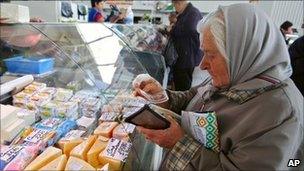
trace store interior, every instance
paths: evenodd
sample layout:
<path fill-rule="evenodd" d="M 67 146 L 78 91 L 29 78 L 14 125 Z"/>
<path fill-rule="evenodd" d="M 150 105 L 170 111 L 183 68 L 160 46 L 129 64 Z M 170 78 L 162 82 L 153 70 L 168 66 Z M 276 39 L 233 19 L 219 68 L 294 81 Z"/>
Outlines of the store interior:
<path fill-rule="evenodd" d="M 0 2 L 0 63 L 1 147 L 0 170 L 133 170 L 188 170 L 183 167 L 168 167 L 164 163 L 165 159 L 176 146 L 168 148 L 150 138 L 141 128 L 163 131 L 171 129 L 172 123 L 167 117 L 174 118 L 179 125 L 184 125 L 183 115 L 175 111 L 172 104 L 167 108 L 162 105 L 173 99 L 175 92 L 183 91 L 179 87 L 175 72 L 178 68 L 176 64 L 180 55 L 173 35 L 168 29 L 175 29 L 170 19 L 172 14 L 178 14 L 176 23 L 181 22 L 181 18 L 175 5 L 176 1 L 167 0 L 161 1 L 141 1 L 125 0 L 101 1 L 103 10 L 97 10 L 103 21 L 90 22 L 91 12 L 93 8 L 91 1 L 23 1 L 5 0 Z M 191 36 L 195 34 L 196 42 L 186 46 L 188 39 L 180 43 L 179 48 L 194 46 L 202 53 L 202 40 L 196 26 L 204 17 L 209 16 L 221 6 L 228 6 L 241 3 L 248 4 L 266 15 L 281 34 L 278 40 L 286 42 L 286 55 L 289 49 L 293 73 L 292 77 L 297 93 L 297 107 L 302 108 L 300 115 L 303 121 L 304 56 L 292 58 L 291 47 L 300 41 L 298 52 L 304 55 L 304 1 L 263 1 L 259 0 L 239 1 L 197 1 L 185 1 L 199 11 L 201 17 L 195 24 L 195 33 L 187 34 Z M 212 75 L 201 67 L 203 62 L 198 61 L 191 69 L 189 86 L 186 91 L 208 83 L 214 83 Z M 223 170 L 234 168 L 244 170 L 262 170 L 265 165 L 253 162 L 245 167 L 234 158 L 220 158 L 220 160 L 230 161 L 233 167 L 222 165 Z M 194 162 L 202 162 L 196 166 L 190 162 L 183 165 L 193 165 L 190 170 L 216 170 L 221 167 L 213 167 L 215 164 L 199 158 Z M 147 77 L 152 79 L 163 91 L 152 94 L 141 86 Z M 281 160 L 277 167 L 265 167 L 264 169 L 284 170 L 285 166 L 291 164 Z M 303 148 L 294 162 L 303 165 Z M 287 21 L 291 23 L 291 32 L 286 33 L 282 30 Z M 249 131 L 247 137 L 242 137 L 248 142 L 263 133 L 257 133 L 249 136 Z M 192 130 L 193 137 L 207 135 L 208 131 L 198 133 Z M 303 124 L 298 131 L 302 131 L 302 137 L 294 138 L 303 144 Z M 169 41 L 173 41 L 174 52 L 168 52 Z M 167 53 L 177 53 L 176 58 L 169 58 Z M 210 146 L 204 140 L 206 149 L 214 152 Z M 219 135 L 228 133 L 219 127 Z M 182 32 L 186 32 L 189 26 L 184 25 Z M 194 18 L 188 16 L 187 20 L 194 22 Z M 217 117 L 220 127 L 222 117 Z M 265 153 L 269 153 L 266 148 L 272 144 L 265 145 Z M 250 158 L 245 151 L 243 158 Z M 188 134 L 188 130 L 184 129 L 183 134 Z M 202 97 L 210 92 L 199 94 Z M 188 81 L 181 77 L 179 81 Z M 220 146 L 220 152 L 226 155 Z M 191 118 L 186 121 L 191 125 Z M 248 27 L 243 24 L 237 27 Z M 209 111 L 206 118 L 213 112 Z M 195 141 L 201 143 L 198 137 Z M 265 132 L 269 129 L 265 127 Z"/>

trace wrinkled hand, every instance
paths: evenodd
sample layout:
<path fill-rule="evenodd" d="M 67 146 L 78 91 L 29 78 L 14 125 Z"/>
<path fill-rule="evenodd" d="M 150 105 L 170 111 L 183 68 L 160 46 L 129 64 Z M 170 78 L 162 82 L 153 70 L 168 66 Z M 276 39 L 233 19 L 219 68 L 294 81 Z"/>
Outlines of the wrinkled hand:
<path fill-rule="evenodd" d="M 151 75 L 145 74 L 140 74 L 134 79 L 133 83 L 134 93 L 133 91 L 134 96 L 142 96 L 140 97 L 147 98 L 139 91 L 141 90 L 153 96 L 154 95 L 159 93 L 163 91 L 163 89 L 159 82 L 150 76 Z"/>
<path fill-rule="evenodd" d="M 167 118 L 170 122 L 170 127 L 164 130 L 156 130 L 148 129 L 138 126 L 137 127 L 137 128 L 139 132 L 144 134 L 146 138 L 147 139 L 157 144 L 162 147 L 170 149 L 173 148 L 176 143 L 184 136 L 184 132 L 180 126 L 172 117 L 168 116 Z"/>

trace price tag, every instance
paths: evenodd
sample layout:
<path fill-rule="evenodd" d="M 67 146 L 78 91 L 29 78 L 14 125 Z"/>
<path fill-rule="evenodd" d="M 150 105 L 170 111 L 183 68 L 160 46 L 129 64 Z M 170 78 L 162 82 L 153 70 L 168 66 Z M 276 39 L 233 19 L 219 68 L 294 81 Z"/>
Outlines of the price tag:
<path fill-rule="evenodd" d="M 113 138 L 112 137 L 109 141 L 108 145 L 104 151 L 103 154 L 103 156 L 115 159 L 121 161 L 125 162 L 131 148 L 131 143 L 124 141 Z"/>

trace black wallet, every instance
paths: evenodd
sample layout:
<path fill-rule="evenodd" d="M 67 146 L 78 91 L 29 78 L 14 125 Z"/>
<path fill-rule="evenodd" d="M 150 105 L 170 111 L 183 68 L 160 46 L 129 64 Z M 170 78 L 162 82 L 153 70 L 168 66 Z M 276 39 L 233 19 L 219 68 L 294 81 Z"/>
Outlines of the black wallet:
<path fill-rule="evenodd" d="M 154 130 L 166 129 L 170 127 L 170 123 L 163 115 L 152 109 L 150 107 L 147 103 L 146 105 L 145 105 L 137 111 L 125 118 L 125 122 L 131 123 L 137 126 L 141 126 L 148 129 L 156 129 Z"/>

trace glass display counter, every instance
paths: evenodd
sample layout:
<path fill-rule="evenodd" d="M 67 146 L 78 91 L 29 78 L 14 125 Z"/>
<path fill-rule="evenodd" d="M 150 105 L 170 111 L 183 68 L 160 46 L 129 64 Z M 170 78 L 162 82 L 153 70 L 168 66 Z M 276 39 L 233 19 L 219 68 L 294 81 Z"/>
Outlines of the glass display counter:
<path fill-rule="evenodd" d="M 164 58 L 162 54 L 167 43 L 167 38 L 162 34 L 158 30 L 156 26 L 152 25 L 137 24 L 133 25 L 111 24 L 107 23 L 106 26 L 113 30 L 137 55 L 139 60 L 146 69 L 149 74 L 154 74 L 154 78 L 161 82 L 165 85 L 167 84 L 168 74 L 168 69 L 165 64 Z"/>
<path fill-rule="evenodd" d="M 2 67 L 7 66 L 8 59 L 22 58 L 20 63 L 13 61 L 18 67 L 22 66 L 26 69 L 19 72 L 13 68 L 1 69 L 3 72 L 2 79 L 13 76 L 18 77 L 29 74 L 33 74 L 35 82 L 45 83 L 47 87 L 58 88 L 72 91 L 74 95 L 82 91 L 90 92 L 97 99 L 102 103 L 92 117 L 97 120 L 101 111 L 105 105 L 115 108 L 111 102 L 112 100 L 121 95 L 131 94 L 132 90 L 132 80 L 139 74 L 148 73 L 149 68 L 144 67 L 136 52 L 109 28 L 102 24 L 85 23 L 69 24 L 50 24 L 52 23 L 38 24 L 0 24 L 0 51 Z M 146 142 L 142 135 L 137 133 L 135 129 L 131 139 L 132 145 L 131 150 L 126 161 L 123 165 L 123 170 L 156 170 L 160 161 L 154 161 L 161 158 L 159 151 L 156 150 L 156 145 Z M 53 63 L 49 70 L 42 73 L 38 72 L 28 73 L 32 70 L 27 65 L 26 60 L 33 58 L 39 62 L 43 59 L 51 59 Z M 151 75 L 159 79 L 157 73 Z M 148 57 L 144 62 L 149 63 Z M 161 61 L 158 65 L 165 65 Z M 39 113 L 39 108 L 35 111 Z M 42 68 L 46 68 L 45 64 Z M 124 106 L 123 102 L 120 106 Z"/>

